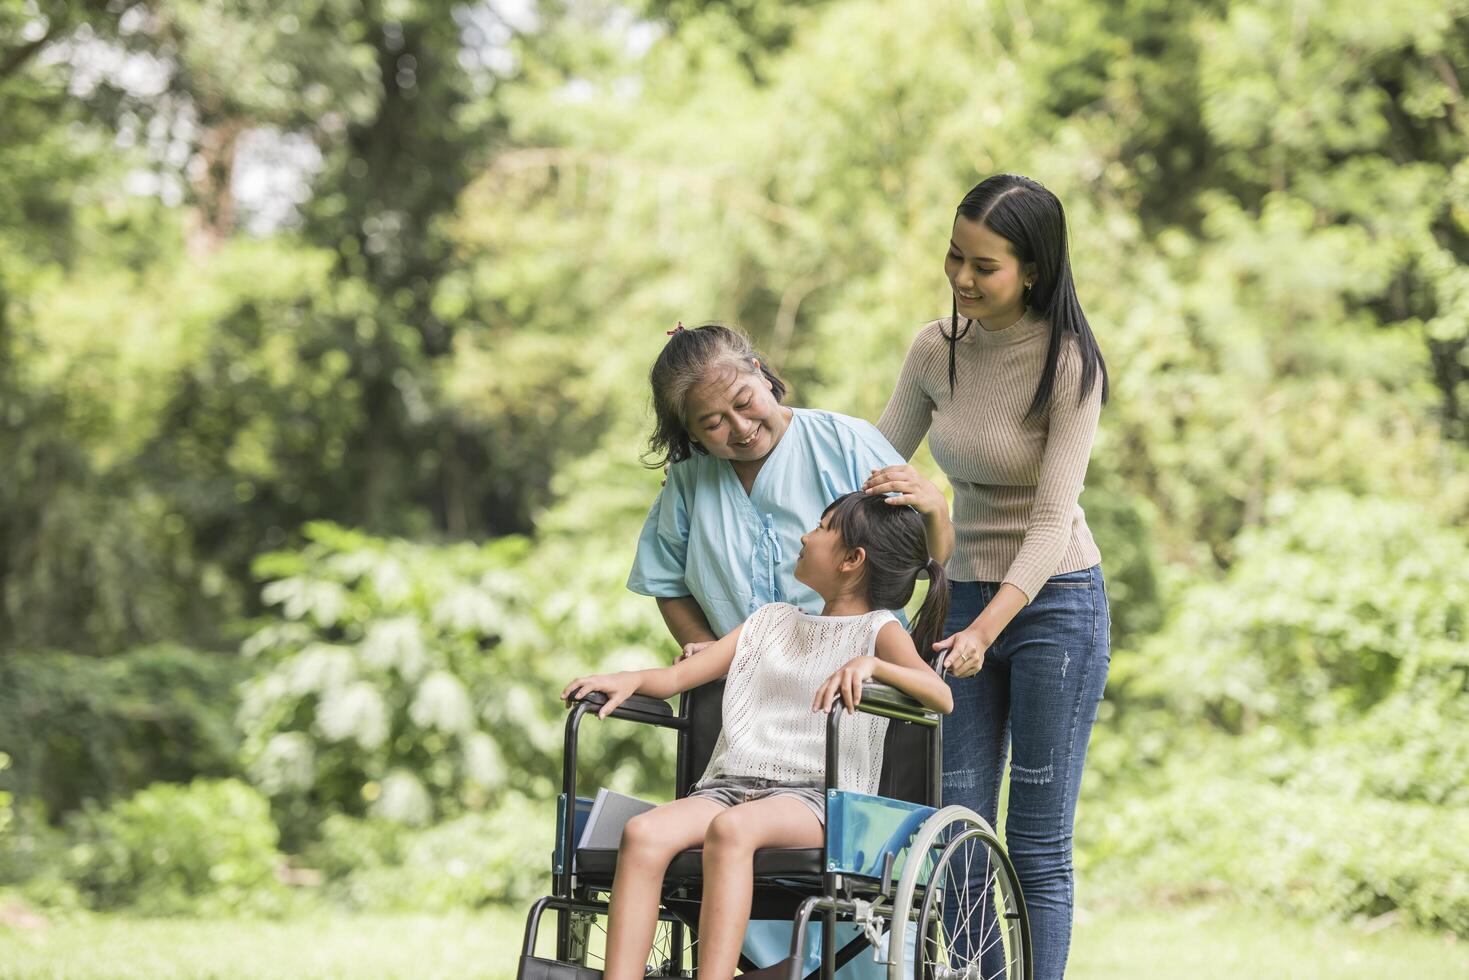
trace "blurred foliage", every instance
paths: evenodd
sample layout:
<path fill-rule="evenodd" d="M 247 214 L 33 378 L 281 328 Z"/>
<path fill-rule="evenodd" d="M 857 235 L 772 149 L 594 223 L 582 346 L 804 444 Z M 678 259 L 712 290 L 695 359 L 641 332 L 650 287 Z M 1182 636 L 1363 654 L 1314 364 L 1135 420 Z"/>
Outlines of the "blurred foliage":
<path fill-rule="evenodd" d="M 1469 932 L 1469 885 L 1463 874 L 1469 830 L 1469 743 L 1461 736 L 1469 721 L 1469 544 L 1461 529 L 1426 527 L 1421 506 L 1324 490 L 1282 496 L 1266 504 L 1269 522 L 1240 536 L 1237 561 L 1220 581 L 1197 583 L 1183 592 L 1169 622 L 1135 652 L 1117 659 L 1089 769 L 1077 840 L 1084 868 L 1102 887 L 1177 895 L 1218 888 L 1311 914 L 1377 916 L 1398 908 L 1420 925 Z"/>
<path fill-rule="evenodd" d="M 1287 730 L 1294 739 L 1310 739 L 1351 724 L 1371 725 L 1376 713 L 1400 710 L 1393 702 L 1405 699 L 1425 707 L 1453 702 L 1469 689 L 1469 538 L 1458 528 L 1437 527 L 1425 521 L 1421 506 L 1387 499 L 1362 499 L 1331 490 L 1281 496 L 1267 505 L 1270 521 L 1239 536 L 1236 562 L 1219 582 L 1199 583 L 1183 593 L 1170 620 L 1116 675 L 1118 696 L 1129 705 L 1159 704 L 1186 718 L 1202 718 L 1234 735 L 1268 725 Z M 1459 757 L 1469 771 L 1469 751 L 1450 742 L 1437 750 Z"/>
<path fill-rule="evenodd" d="M 0 647 L 84 649 L 100 653 L 161 638 L 219 647 L 240 638 L 242 616 L 257 612 L 248 572 L 253 555 L 292 542 L 302 522 L 321 516 L 392 534 L 440 528 L 456 536 L 530 530 L 531 503 L 549 480 L 551 456 L 513 438 L 515 416 L 463 416 L 436 393 L 437 363 L 448 355 L 463 312 L 436 299 L 457 268 L 443 220 L 501 125 L 492 92 L 513 66 L 484 64 L 477 53 L 515 40 L 491 18 L 448 0 L 360 4 L 328 0 L 286 10 L 254 0 L 199 0 L 176 4 L 43 5 L 13 20 L 41 44 L 0 49 L 0 98 L 7 120 L 0 219 L 0 445 L 21 478 L 0 487 Z M 269 243 L 252 244 L 242 232 L 255 219 L 235 177 L 254 161 L 255 174 L 275 178 L 286 206 Z M 526 467 L 514 480 L 498 469 L 508 463 Z"/>
<path fill-rule="evenodd" d="M 565 641 L 567 632 L 547 628 L 557 614 L 553 602 L 537 608 L 536 577 L 516 574 L 526 560 L 527 541 L 506 537 L 486 545 L 427 546 L 400 540 L 384 541 L 331 525 L 315 524 L 305 529 L 311 544 L 302 551 L 263 555 L 257 562 L 267 601 L 280 615 L 245 642 L 245 653 L 264 667 L 244 688 L 239 723 L 245 737 L 244 754 L 251 777 L 275 800 L 281 825 L 295 844 L 311 838 L 324 816 L 365 814 L 414 827 L 470 811 L 501 808 L 521 794 L 545 801 L 558 785 L 562 710 L 552 691 L 581 657 L 588 668 L 593 649 L 572 645 L 553 661 L 544 662 L 553 635 Z M 623 730 L 605 751 L 632 764 L 667 754 L 639 751 L 640 734 Z M 646 661 L 636 652 L 596 651 Z M 645 620 L 637 626 L 648 637 L 653 625 Z"/>
<path fill-rule="evenodd" d="M 358 533 L 314 524 L 307 531 L 313 545 L 301 552 L 266 555 L 257 562 L 267 602 L 280 608 L 280 622 L 268 625 L 246 642 L 246 653 L 269 664 L 245 689 L 240 718 L 252 777 L 286 808 L 288 823 L 316 821 L 319 811 L 361 814 L 370 809 L 391 820 L 417 825 L 486 801 L 505 779 L 505 762 L 485 716 L 491 710 L 490 658 L 506 637 L 526 629 L 523 588 L 508 571 L 525 546 L 515 539 L 503 539 L 484 549 L 462 544 L 439 554 L 407 542 L 378 543 Z"/>
<path fill-rule="evenodd" d="M 104 810 L 91 805 L 73 818 L 72 843 L 67 853 L 68 876 L 91 908 L 127 907 L 143 915 L 219 914 L 277 911 L 287 899 L 276 879 L 278 834 L 266 799 L 253 788 L 237 780 L 199 780 L 187 786 L 157 784 Z"/>
<path fill-rule="evenodd" d="M 957 198 L 986 174 L 1009 169 L 1039 177 L 1067 203 L 1077 284 L 1114 380 L 1082 501 L 1104 555 L 1114 614 L 1113 676 L 1096 734 L 1077 842 L 1089 875 L 1169 890 L 1219 886 L 1311 912 L 1366 915 L 1397 907 L 1415 921 L 1466 933 L 1463 867 L 1469 490 L 1469 6 L 1460 0 L 1282 2 L 974 4 L 951 0 L 546 1 L 529 7 L 431 0 L 67 4 L 30 0 L 0 13 L 0 446 L 12 479 L 0 480 L 0 748 L 10 755 L 0 866 L 58 902 L 122 886 L 121 857 L 79 885 L 41 872 L 69 839 L 46 824 L 90 795 L 104 802 L 152 780 L 227 774 L 232 679 L 252 673 L 238 717 L 248 775 L 269 797 L 284 838 L 350 904 L 477 904 L 523 893 L 537 879 L 558 779 L 561 686 L 575 672 L 665 663 L 673 651 L 653 604 L 622 588 L 636 532 L 660 477 L 635 465 L 648 426 L 646 371 L 674 321 L 738 321 L 792 384 L 794 402 L 876 418 L 917 327 L 950 308 L 939 260 Z M 649 795 L 668 791 L 670 740 L 610 723 L 588 726 L 585 781 Z"/>
<path fill-rule="evenodd" d="M 1433 751 L 1469 720 L 1469 712 L 1459 705 L 1440 727 L 1404 738 L 1377 725 L 1330 737 L 1331 749 L 1314 753 L 1271 732 L 1243 740 L 1180 731 L 1175 722 L 1159 719 L 1157 727 L 1125 726 L 1122 733 L 1135 738 L 1165 740 L 1173 747 L 1143 781 L 1125 766 L 1114 769 L 1092 763 L 1077 824 L 1078 871 L 1095 891 L 1093 898 L 1118 898 L 1131 904 L 1143 900 L 1183 900 L 1217 893 L 1310 916 L 1375 917 L 1394 912 L 1419 926 L 1469 934 L 1469 883 L 1463 871 L 1469 861 L 1469 812 L 1461 802 L 1442 801 L 1445 775 L 1456 788 L 1448 795 L 1463 796 L 1463 753 L 1437 772 L 1418 766 L 1418 773 L 1433 780 L 1428 799 L 1403 791 L 1390 767 L 1407 752 Z M 1371 737 L 1399 736 L 1365 779 L 1353 770 L 1379 749 Z M 1127 782 L 1108 785 L 1108 776 L 1124 776 Z"/>
<path fill-rule="evenodd" d="M 325 894 L 338 904 L 360 911 L 444 911 L 529 900 L 545 885 L 545 863 L 551 855 L 553 823 L 546 820 L 544 807 L 514 796 L 492 812 L 464 814 L 427 829 L 411 830 L 380 821 L 333 817 L 324 824 L 322 841 L 302 857 L 330 874 Z"/>
<path fill-rule="evenodd" d="M 89 798 L 102 802 L 129 795 L 158 780 L 186 782 L 196 775 L 227 776 L 237 773 L 239 739 L 231 721 L 235 685 L 247 675 L 239 658 L 204 654 L 177 647 L 160 646 L 129 651 L 103 659 L 61 653 L 0 656 L 0 739 L 11 765 L 0 773 L 0 787 L 40 806 L 42 818 L 54 822 Z"/>
<path fill-rule="evenodd" d="M 4 836 L 10 827 L 14 819 L 13 804 L 14 796 L 13 792 L 6 790 L 0 790 L 0 839 Z M 0 774 L 10 768 L 12 761 L 8 754 L 0 751 Z"/>

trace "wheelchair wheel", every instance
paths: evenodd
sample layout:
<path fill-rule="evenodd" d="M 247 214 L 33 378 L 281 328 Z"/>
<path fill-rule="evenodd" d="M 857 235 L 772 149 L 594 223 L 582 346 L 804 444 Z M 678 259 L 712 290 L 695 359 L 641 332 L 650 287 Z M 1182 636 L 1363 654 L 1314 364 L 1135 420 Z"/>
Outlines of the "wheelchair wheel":
<path fill-rule="evenodd" d="M 992 833 L 980 827 L 969 827 L 952 836 L 935 862 L 918 918 L 913 976 L 927 980 L 1017 980 L 1031 976 L 1027 942 L 1028 924 L 1012 864 Z"/>
<path fill-rule="evenodd" d="M 989 823 L 973 811 L 961 806 L 948 806 L 930 816 L 915 835 L 904 860 L 893 902 L 893 933 L 915 937 L 912 976 L 917 980 L 1029 980 L 1033 974 L 1028 920 L 1015 870 Z M 894 940 L 888 973 L 890 980 L 901 980 L 905 975 L 901 945 Z"/>

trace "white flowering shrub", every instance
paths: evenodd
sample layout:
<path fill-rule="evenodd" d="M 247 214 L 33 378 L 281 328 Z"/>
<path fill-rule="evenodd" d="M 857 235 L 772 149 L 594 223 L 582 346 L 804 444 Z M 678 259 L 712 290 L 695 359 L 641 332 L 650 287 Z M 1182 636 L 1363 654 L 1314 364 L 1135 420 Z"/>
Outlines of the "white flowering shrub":
<path fill-rule="evenodd" d="M 255 570 L 267 581 L 261 595 L 276 615 L 242 645 L 245 656 L 266 662 L 244 689 L 239 719 L 249 775 L 274 801 L 286 833 L 307 832 L 327 813 L 370 815 L 409 825 L 424 825 L 448 815 L 488 805 L 507 783 L 497 721 L 514 690 L 501 679 L 508 637 L 534 647 L 538 635 L 524 585 L 509 571 L 526 550 L 523 541 L 433 546 L 377 539 L 325 523 L 308 527 L 309 546 L 298 552 L 264 556 Z"/>
<path fill-rule="evenodd" d="M 559 789 L 563 710 L 556 696 L 576 673 L 666 663 L 672 653 L 653 603 L 600 581 L 625 574 L 626 556 L 582 563 L 582 574 L 537 580 L 531 547 L 522 539 L 500 539 L 486 545 L 431 545 L 380 539 L 325 523 L 307 527 L 308 546 L 297 552 L 266 555 L 255 563 L 272 616 L 245 641 L 241 652 L 262 667 L 244 687 L 239 718 L 247 770 L 254 783 L 271 798 L 288 845 L 308 843 L 334 813 L 417 827 L 523 802 L 553 821 L 551 803 Z M 589 734 L 585 778 L 591 792 L 600 783 L 634 791 L 657 791 L 672 779 L 672 740 L 637 726 L 616 723 Z M 594 601 L 586 597 L 595 591 L 614 598 Z"/>

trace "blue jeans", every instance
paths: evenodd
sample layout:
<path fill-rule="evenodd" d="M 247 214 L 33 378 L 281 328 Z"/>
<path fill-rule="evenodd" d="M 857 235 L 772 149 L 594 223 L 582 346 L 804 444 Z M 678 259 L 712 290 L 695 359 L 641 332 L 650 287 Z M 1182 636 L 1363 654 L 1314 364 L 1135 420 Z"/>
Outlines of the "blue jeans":
<path fill-rule="evenodd" d="M 987 652 L 982 670 L 971 678 L 948 679 L 955 701 L 954 713 L 944 721 L 944 803 L 968 806 L 998 828 L 997 811 L 1003 771 L 1010 753 L 1010 785 L 1004 841 L 1016 869 L 1031 925 L 1036 980 L 1058 980 L 1064 976 L 1070 941 L 1073 903 L 1072 830 L 1088 742 L 1110 665 L 1110 619 L 1101 566 L 1051 577 L 1031 603 L 1021 610 Z M 995 596 L 999 583 L 953 582 L 946 637 L 969 625 Z M 998 947 L 990 946 L 982 965 L 984 977 L 1004 976 Z M 970 926 L 971 949 L 980 949 L 985 923 Z M 983 870 L 976 868 L 971 888 L 983 887 Z"/>

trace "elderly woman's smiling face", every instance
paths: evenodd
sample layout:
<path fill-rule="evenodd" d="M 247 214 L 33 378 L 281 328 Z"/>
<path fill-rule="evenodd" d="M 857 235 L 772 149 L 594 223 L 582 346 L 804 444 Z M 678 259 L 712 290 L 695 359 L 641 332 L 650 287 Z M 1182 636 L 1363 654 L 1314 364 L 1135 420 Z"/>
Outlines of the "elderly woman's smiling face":
<path fill-rule="evenodd" d="M 787 412 L 775 398 L 770 381 L 759 370 L 751 372 L 739 371 L 731 367 L 713 370 L 702 382 L 689 389 L 685 405 L 685 425 L 689 436 L 713 456 L 739 462 L 750 462 L 762 459 L 771 451 L 784 433 L 789 419 Z"/>

